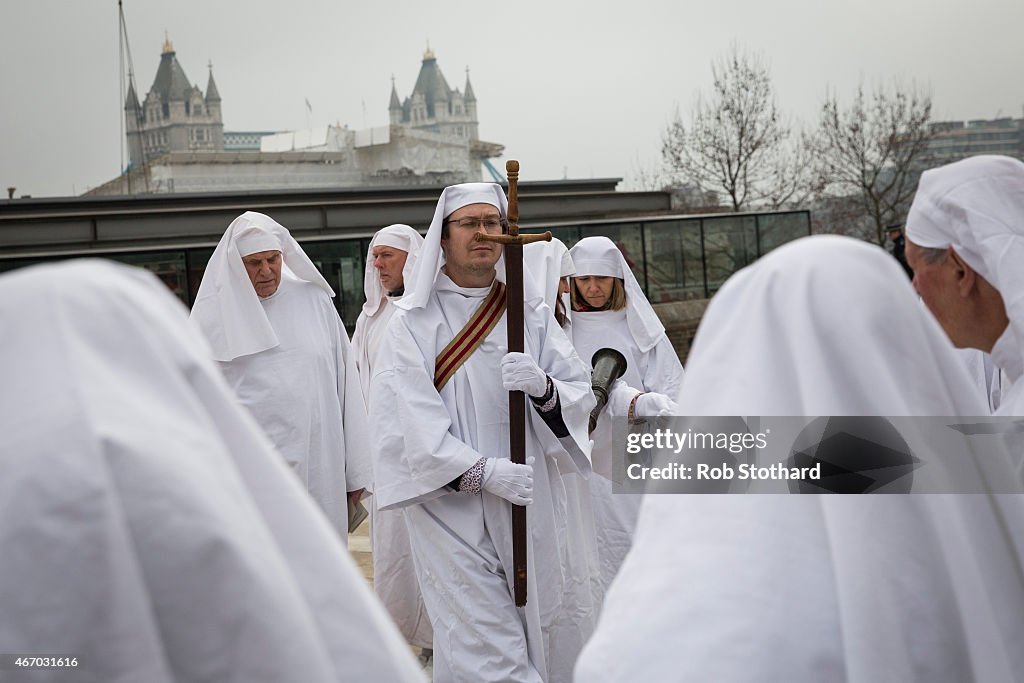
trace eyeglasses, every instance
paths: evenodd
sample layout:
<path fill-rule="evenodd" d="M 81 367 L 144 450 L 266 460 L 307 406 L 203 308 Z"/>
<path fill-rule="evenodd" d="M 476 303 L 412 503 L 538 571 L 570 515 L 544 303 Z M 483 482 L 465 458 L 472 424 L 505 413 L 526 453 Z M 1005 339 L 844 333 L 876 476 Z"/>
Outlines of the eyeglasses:
<path fill-rule="evenodd" d="M 493 217 L 471 218 L 464 218 L 456 220 L 449 219 L 445 222 L 449 224 L 454 223 L 461 228 L 468 229 L 473 229 L 481 225 L 487 232 L 494 232 L 500 230 L 502 226 L 500 218 L 492 216 Z"/>

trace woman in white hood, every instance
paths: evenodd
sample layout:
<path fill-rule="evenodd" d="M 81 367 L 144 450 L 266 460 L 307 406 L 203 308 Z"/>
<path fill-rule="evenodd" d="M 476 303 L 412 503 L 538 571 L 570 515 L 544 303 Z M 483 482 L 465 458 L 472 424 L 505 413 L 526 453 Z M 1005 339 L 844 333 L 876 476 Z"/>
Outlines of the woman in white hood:
<path fill-rule="evenodd" d="M 625 384 L 643 391 L 677 396 L 683 376 L 683 367 L 662 325 L 619 249 L 606 237 L 595 236 L 582 239 L 569 251 L 577 272 L 570 282 L 572 340 L 579 356 L 590 367 L 595 351 L 610 347 L 624 355 L 628 366 L 621 379 Z M 594 476 L 589 477 L 601 565 L 601 579 L 605 589 L 610 584 L 630 548 L 641 496 L 612 493 L 612 410 L 606 409 L 601 415 L 591 437 L 594 442 L 592 457 Z M 658 413 L 641 404 L 633 407 L 645 415 Z M 661 398 L 651 394 L 646 400 Z"/>

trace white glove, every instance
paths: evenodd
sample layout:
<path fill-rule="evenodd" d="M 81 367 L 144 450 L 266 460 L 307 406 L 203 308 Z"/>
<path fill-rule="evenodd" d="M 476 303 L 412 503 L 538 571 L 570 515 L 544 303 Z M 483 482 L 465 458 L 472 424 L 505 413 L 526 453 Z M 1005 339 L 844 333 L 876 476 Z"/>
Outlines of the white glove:
<path fill-rule="evenodd" d="M 510 391 L 516 390 L 524 392 L 533 397 L 541 397 L 546 393 L 548 380 L 547 376 L 529 355 L 519 352 L 510 352 L 505 355 L 501 362 L 501 369 L 503 386 L 505 390 Z"/>
<path fill-rule="evenodd" d="M 533 464 L 536 459 L 532 456 L 528 456 L 525 464 L 517 464 L 506 458 L 488 458 L 485 467 L 482 486 L 483 489 L 514 504 L 526 506 L 532 503 L 533 479 Z"/>
<path fill-rule="evenodd" d="M 634 417 L 649 418 L 678 415 L 678 405 L 666 395 L 655 392 L 649 392 L 643 394 L 637 398 L 634 408 Z"/>

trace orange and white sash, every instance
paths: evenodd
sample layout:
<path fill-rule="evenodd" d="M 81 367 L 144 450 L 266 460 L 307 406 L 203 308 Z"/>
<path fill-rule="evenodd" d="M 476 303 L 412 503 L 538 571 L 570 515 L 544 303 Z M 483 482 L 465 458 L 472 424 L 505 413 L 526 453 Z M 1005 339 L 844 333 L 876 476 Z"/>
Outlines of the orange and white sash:
<path fill-rule="evenodd" d="M 505 284 L 496 280 L 487 296 L 468 321 L 455 337 L 440 353 L 435 359 L 434 388 L 439 392 L 462 365 L 481 344 L 497 323 L 506 310 Z"/>

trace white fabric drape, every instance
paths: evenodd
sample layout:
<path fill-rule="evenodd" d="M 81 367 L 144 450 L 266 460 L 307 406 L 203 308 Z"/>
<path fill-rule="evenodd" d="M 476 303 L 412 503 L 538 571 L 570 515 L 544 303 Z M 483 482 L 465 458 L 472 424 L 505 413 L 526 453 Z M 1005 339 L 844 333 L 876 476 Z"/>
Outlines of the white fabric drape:
<path fill-rule="evenodd" d="M 508 457 L 508 394 L 502 387 L 499 364 L 507 351 L 507 334 L 504 316 L 439 393 L 432 384 L 435 357 L 464 326 L 490 289 L 459 287 L 442 270 L 441 232 L 443 219 L 462 206 L 487 202 L 506 215 L 506 200 L 499 185 L 478 183 L 446 188 L 440 198 L 414 274 L 390 324 L 377 356 L 370 388 L 370 408 L 375 436 L 374 477 L 380 509 L 401 508 L 406 516 L 415 564 L 434 631 L 434 675 L 441 681 L 552 681 L 567 675 L 576 651 L 564 644 L 561 635 L 582 628 L 570 622 L 587 616 L 565 606 L 564 544 L 566 496 L 559 473 L 572 469 L 590 472 L 585 418 L 594 404 L 585 370 L 532 280 L 524 277 L 524 349 L 552 379 L 570 435 L 557 441 L 557 450 L 541 435 L 551 430 L 531 406 L 527 408 L 527 455 L 535 455 L 533 503 L 528 509 L 528 603 L 518 610 L 512 600 L 510 503 L 486 491 L 478 495 L 457 493 L 447 486 L 485 457 Z M 505 279 L 500 259 L 495 277 Z"/>
<path fill-rule="evenodd" d="M 787 496 L 783 495 L 648 495 L 642 509 L 632 550 L 608 594 L 598 628 L 578 662 L 575 681 L 882 681 L 1020 680 L 1024 674 L 1024 577 L 1021 572 L 1022 496 L 970 495 Z M 879 248 L 841 237 L 811 237 L 783 246 L 730 279 L 711 302 L 695 339 L 679 399 L 682 415 L 984 415 L 988 413 L 939 325 L 920 308 L 898 264 Z M 991 463 L 1008 473 L 1009 459 L 996 453 Z"/>
<path fill-rule="evenodd" d="M 572 665 L 595 627 L 603 594 L 597 536 L 587 475 L 572 468 L 559 474 L 565 493 L 564 529 L 559 542 L 563 580 L 563 609 L 569 616 L 556 625 L 551 638 L 553 647 L 566 656 L 555 655 L 549 668 L 550 681 L 571 681 Z M 538 242 L 526 245 L 523 250 L 524 272 L 539 285 L 551 310 L 555 310 L 561 278 L 576 272 L 567 248 L 560 240 L 554 238 L 549 242 Z M 549 431 L 539 431 L 547 451 L 553 453 L 562 446 Z M 566 328 L 571 324 L 566 317 Z"/>
<path fill-rule="evenodd" d="M 253 249 L 262 246 L 282 251 L 282 280 L 295 279 L 314 284 L 333 298 L 334 293 L 310 259 L 286 229 L 266 215 L 250 211 L 236 217 L 222 237 L 208 263 L 189 318 L 204 334 L 216 360 L 229 361 L 241 356 L 253 354 L 277 346 L 278 339 L 265 314 L 243 264 L 237 239 L 244 235 Z"/>
<path fill-rule="evenodd" d="M 364 292 L 366 299 L 356 323 L 352 338 L 352 347 L 359 371 L 364 400 L 368 398 L 368 390 L 373 356 L 378 348 L 388 322 L 394 311 L 387 292 L 382 287 L 378 271 L 374 266 L 373 249 L 378 246 L 388 246 L 406 252 L 407 256 L 402 273 L 404 282 L 411 282 L 412 275 L 423 239 L 419 233 L 409 226 L 402 224 L 393 224 L 378 231 L 371 240 L 367 251 L 364 278 Z"/>
<path fill-rule="evenodd" d="M 612 348 L 622 353 L 628 364 L 621 381 L 637 390 L 659 392 L 673 397 L 678 393 L 683 377 L 683 368 L 675 350 L 665 334 L 664 328 L 617 247 L 607 237 L 588 237 L 577 243 L 570 251 L 578 276 L 609 276 L 623 279 L 626 293 L 626 308 L 618 311 L 571 312 L 572 340 L 578 354 L 592 371 L 592 357 L 600 348 Z M 640 494 L 613 494 L 612 441 L 613 416 L 608 406 L 601 414 L 591 438 L 593 442 L 592 460 L 595 476 L 590 477 L 589 484 L 600 562 L 602 592 L 607 589 L 629 551 L 642 499 Z"/>
<path fill-rule="evenodd" d="M 432 648 L 432 631 L 419 586 L 412 559 L 412 551 L 404 513 L 400 510 L 379 510 L 376 495 L 369 500 L 374 589 L 408 643 L 423 648 Z M 373 263 L 373 249 L 378 246 L 387 246 L 404 251 L 407 255 L 403 270 L 403 281 L 409 281 L 424 238 L 408 225 L 394 224 L 383 228 L 374 235 L 367 250 L 364 289 L 366 300 L 357 322 L 352 341 L 353 354 L 356 359 L 364 398 L 369 406 L 369 387 L 375 358 L 390 320 L 396 309 L 392 302 L 400 297 L 390 297 L 381 285 L 379 274 Z"/>
<path fill-rule="evenodd" d="M 372 471 L 368 422 L 355 362 L 346 333 L 331 301 L 314 284 L 284 279 L 275 294 L 260 301 L 267 320 L 277 332 L 279 345 L 256 354 L 244 356 L 219 364 L 229 385 L 255 418 L 343 538 L 347 538 L 348 527 L 347 492 L 371 487 Z"/>
<path fill-rule="evenodd" d="M 80 667 L 33 672 L 33 681 L 197 681 L 423 681 L 417 665 L 336 537 L 247 412 L 240 407 L 211 360 L 209 348 L 187 325 L 185 310 L 156 278 L 143 271 L 105 262 L 89 261 L 26 269 L 0 277 L 0 341 L 6 390 L 0 393 L 0 424 L 5 438 L 0 453 L 0 585 L 0 643 L 6 652 L 74 653 Z"/>

